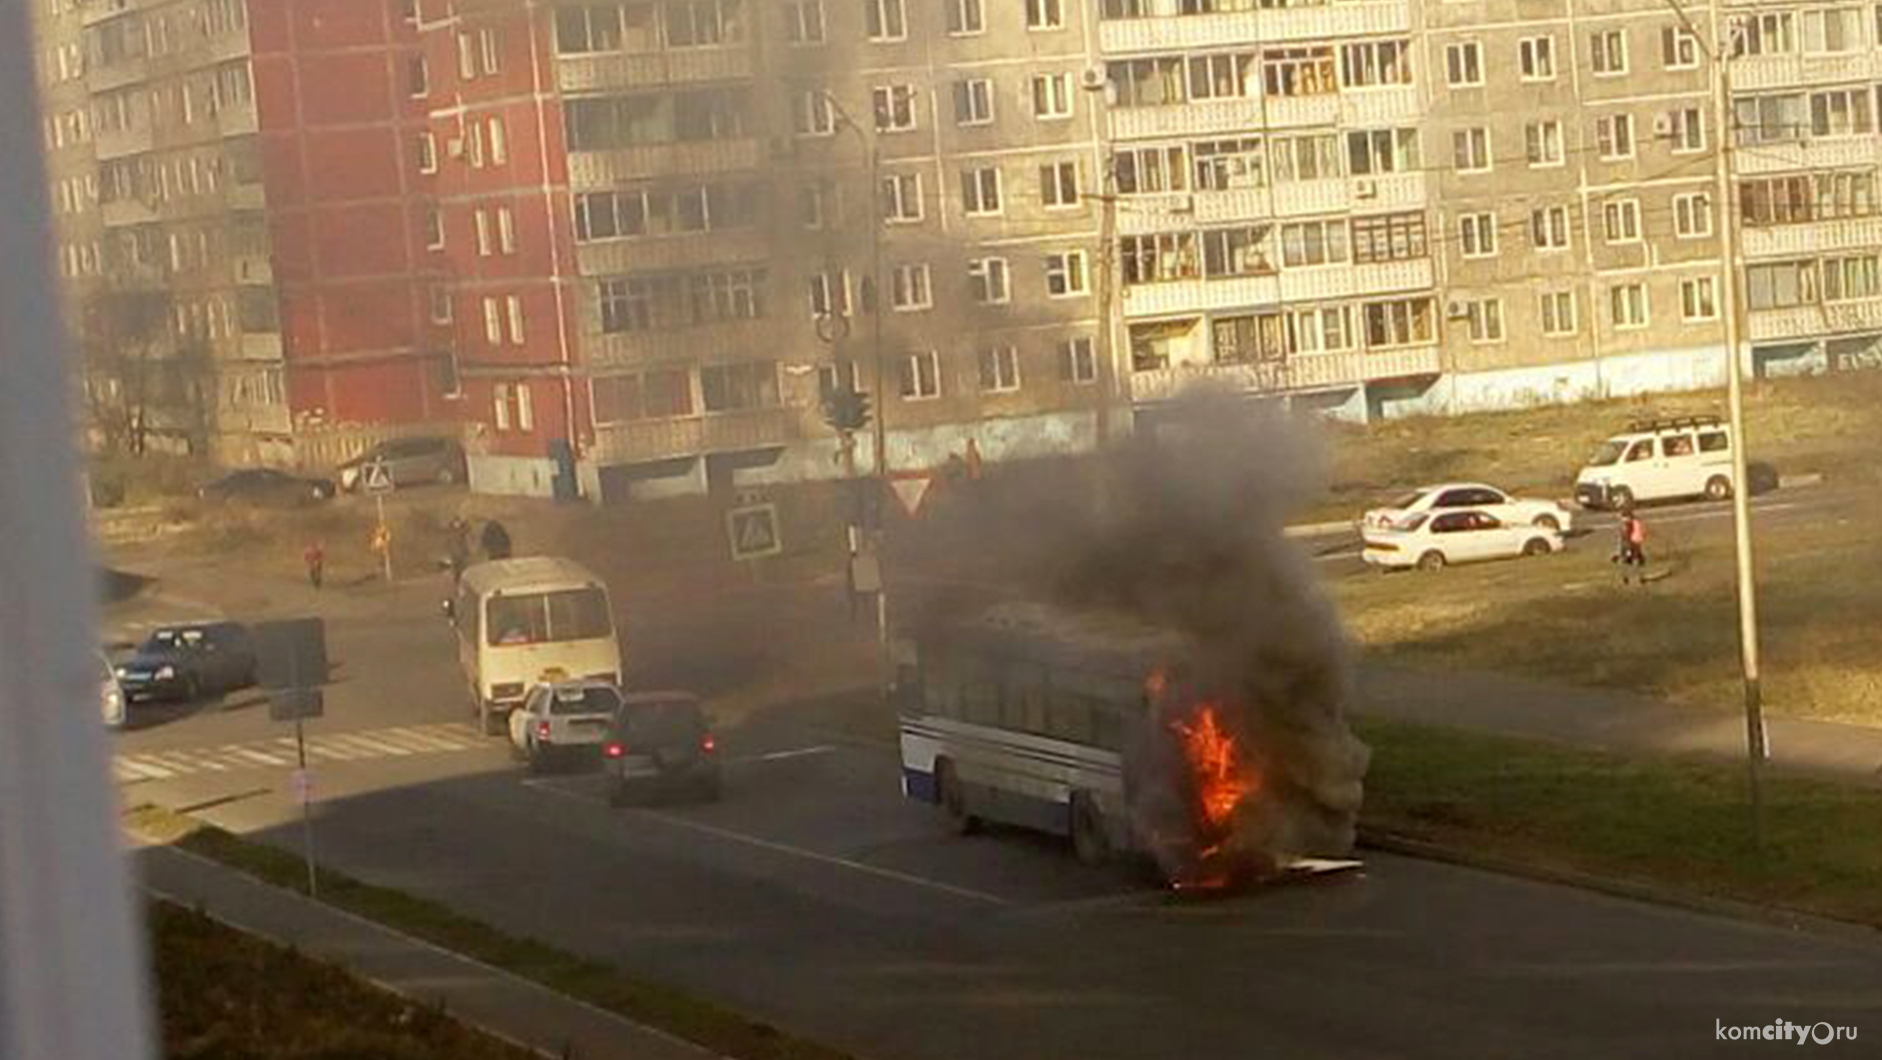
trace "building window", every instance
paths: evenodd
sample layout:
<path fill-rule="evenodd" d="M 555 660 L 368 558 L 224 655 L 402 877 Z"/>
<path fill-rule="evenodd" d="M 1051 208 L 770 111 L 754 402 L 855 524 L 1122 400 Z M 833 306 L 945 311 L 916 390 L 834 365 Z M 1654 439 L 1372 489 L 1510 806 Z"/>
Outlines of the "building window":
<path fill-rule="evenodd" d="M 924 263 L 902 263 L 894 266 L 891 271 L 891 305 L 894 310 L 906 312 L 925 310 L 932 307 L 931 275 L 929 266 Z"/>
<path fill-rule="evenodd" d="M 1070 73 L 1036 74 L 1031 81 L 1032 104 L 1036 119 L 1047 120 L 1067 119 L 1073 116 L 1074 108 L 1072 82 Z"/>
<path fill-rule="evenodd" d="M 1534 249 L 1546 251 L 1566 250 L 1570 245 L 1570 216 L 1568 206 L 1559 205 L 1537 209 L 1531 213 L 1531 238 Z"/>
<path fill-rule="evenodd" d="M 956 35 L 979 34 L 985 30 L 983 0 L 946 0 L 946 24 L 948 33 Z"/>
<path fill-rule="evenodd" d="M 1795 29 L 1795 13 L 1791 11 L 1774 11 L 1735 18 L 1733 38 L 1735 45 L 1734 57 L 1741 55 L 1769 55 L 1792 54 L 1798 50 Z"/>
<path fill-rule="evenodd" d="M 1712 228 L 1709 193 L 1700 192 L 1676 195 L 1673 200 L 1675 223 L 1675 233 L 1678 238 L 1698 238 L 1710 236 Z"/>
<path fill-rule="evenodd" d="M 459 80 L 468 81 L 476 77 L 476 42 L 469 33 L 457 33 L 456 38 Z"/>
<path fill-rule="evenodd" d="M 486 342 L 493 346 L 502 344 L 504 336 L 504 327 L 503 304 L 498 298 L 485 296 L 482 300 Z"/>
<path fill-rule="evenodd" d="M 1000 171 L 997 167 L 985 167 L 961 171 L 962 200 L 965 213 L 970 216 L 987 216 L 998 215 L 1002 210 L 1001 180 Z"/>
<path fill-rule="evenodd" d="M 651 277 L 603 280 L 599 285 L 599 298 L 602 332 L 612 334 L 652 330 L 655 325 L 656 306 L 660 293 L 662 282 Z"/>
<path fill-rule="evenodd" d="M 614 52 L 623 50 L 623 6 L 609 1 L 562 5 L 555 11 L 556 43 L 558 54 L 569 55 Z"/>
<path fill-rule="evenodd" d="M 1540 300 L 1541 330 L 1544 335 L 1554 337 L 1573 335 L 1577 330 L 1577 318 L 1575 302 L 1575 294 L 1572 290 L 1544 292 Z"/>
<path fill-rule="evenodd" d="M 957 125 L 967 126 L 989 124 L 994 120 L 993 81 L 983 78 L 957 80 L 953 86 L 955 118 Z"/>
<path fill-rule="evenodd" d="M 1081 200 L 1077 162 L 1063 161 L 1039 167 L 1042 206 L 1048 209 L 1061 209 L 1077 207 Z"/>
<path fill-rule="evenodd" d="M 1243 188 L 1265 187 L 1267 183 L 1265 143 L 1258 136 L 1196 142 L 1193 146 L 1197 188 L 1222 191 Z"/>
<path fill-rule="evenodd" d="M 441 213 L 438 208 L 428 206 L 424 215 L 424 227 L 427 251 L 442 251 L 445 246 L 445 233 Z"/>
<path fill-rule="evenodd" d="M 1817 300 L 1815 267 L 1809 260 L 1788 262 L 1746 265 L 1745 272 L 1747 303 L 1751 310 L 1784 309 L 1816 304 Z"/>
<path fill-rule="evenodd" d="M 1010 392 L 1019 390 L 1020 384 L 1017 349 L 1011 346 L 981 348 L 978 352 L 978 380 L 980 389 L 985 392 Z"/>
<path fill-rule="evenodd" d="M 1428 257 L 1425 216 L 1422 210 L 1402 213 L 1352 218 L 1351 224 L 1351 245 L 1354 263 L 1371 263 Z"/>
<path fill-rule="evenodd" d="M 414 56 L 408 62 L 408 94 L 414 98 L 422 98 L 429 94 L 429 85 L 428 66 L 424 56 Z"/>
<path fill-rule="evenodd" d="M 917 173 L 893 174 L 884 177 L 881 182 L 883 220 L 892 223 L 916 223 L 923 219 L 923 204 L 921 174 Z"/>
<path fill-rule="evenodd" d="M 811 276 L 809 283 L 810 306 L 813 317 L 850 316 L 851 309 L 849 273 L 845 270 L 828 270 Z"/>
<path fill-rule="evenodd" d="M 1412 83 L 1410 42 L 1406 40 L 1384 40 L 1345 45 L 1341 51 L 1343 84 L 1349 88 L 1368 87 L 1386 85 L 1407 85 Z"/>
<path fill-rule="evenodd" d="M 1203 232 L 1204 260 L 1204 275 L 1213 278 L 1272 274 L 1275 270 L 1271 225 L 1260 223 Z"/>
<path fill-rule="evenodd" d="M 1467 334 L 1471 343 L 1484 344 L 1500 342 L 1504 339 L 1503 306 L 1501 299 L 1483 299 L 1466 302 Z"/>
<path fill-rule="evenodd" d="M 1596 123 L 1598 152 L 1601 159 L 1611 161 L 1631 158 L 1634 154 L 1634 128 L 1632 114 L 1613 114 L 1598 118 Z"/>
<path fill-rule="evenodd" d="M 666 44 L 672 48 L 701 47 L 715 46 L 744 40 L 743 0 L 669 0 L 662 7 Z"/>
<path fill-rule="evenodd" d="M 908 354 L 902 361 L 900 367 L 900 394 L 904 399 L 913 400 L 931 399 L 940 396 L 940 378 L 938 354 L 931 350 Z"/>
<path fill-rule="evenodd" d="M 473 211 L 473 220 L 477 252 L 480 257 L 487 257 L 493 255 L 493 245 L 490 221 L 486 210 L 479 208 Z"/>
<path fill-rule="evenodd" d="M 1288 267 L 1307 267 L 1346 263 L 1349 259 L 1346 222 L 1337 220 L 1287 224 L 1282 227 L 1282 249 L 1284 265 Z"/>
<path fill-rule="evenodd" d="M 524 317 L 523 303 L 519 295 L 509 295 L 506 299 L 508 334 L 509 340 L 512 345 L 523 345 L 525 340 Z"/>
<path fill-rule="evenodd" d="M 438 170 L 438 165 L 435 135 L 429 132 L 420 133 L 416 141 L 418 169 L 421 174 L 435 174 Z"/>
<path fill-rule="evenodd" d="M 872 95 L 876 131 L 881 133 L 913 131 L 917 126 L 916 117 L 916 91 L 913 85 L 901 84 L 874 87 Z"/>
<path fill-rule="evenodd" d="M 1628 69 L 1626 35 L 1624 30 L 1613 29 L 1594 32 L 1590 36 L 1590 60 L 1593 73 L 1597 76 L 1618 76 L 1626 74 Z"/>
<path fill-rule="evenodd" d="M 448 324 L 452 322 L 454 314 L 452 297 L 449 288 L 441 284 L 433 284 L 428 288 L 430 320 L 435 324 Z"/>
<path fill-rule="evenodd" d="M 1836 302 L 1875 298 L 1882 295 L 1882 272 L 1878 272 L 1878 257 L 1872 254 L 1826 258 L 1822 264 L 1823 296 L 1825 302 Z"/>
<path fill-rule="evenodd" d="M 711 413 L 733 412 L 775 407 L 780 403 L 776 363 L 771 360 L 737 364 L 704 366 L 699 370 L 701 405 L 704 412 Z"/>
<path fill-rule="evenodd" d="M 1338 87 L 1333 49 L 1329 46 L 1313 47 L 1283 47 L 1262 49 L 1261 58 L 1264 91 L 1271 96 L 1315 96 L 1337 93 Z"/>
<path fill-rule="evenodd" d="M 478 31 L 479 70 L 482 75 L 489 76 L 497 74 L 500 70 L 500 39 L 497 29 L 483 29 Z"/>
<path fill-rule="evenodd" d="M 1862 46 L 1861 10 L 1856 7 L 1835 7 L 1805 10 L 1802 14 L 1802 43 L 1804 52 L 1818 54 L 1851 52 Z"/>
<path fill-rule="evenodd" d="M 792 113 L 793 133 L 800 137 L 825 136 L 832 135 L 834 131 L 834 111 L 828 94 L 822 89 L 801 90 L 792 97 Z"/>
<path fill-rule="evenodd" d="M 1553 81 L 1556 74 L 1553 36 L 1523 38 L 1519 43 L 1519 66 L 1521 78 L 1526 81 Z"/>
<path fill-rule="evenodd" d="M 495 431 L 502 432 L 510 430 L 512 422 L 512 410 L 511 383 L 496 383 L 493 387 L 493 414 Z"/>
<path fill-rule="evenodd" d="M 1648 297 L 1646 284 L 1637 282 L 1615 285 L 1609 289 L 1611 323 L 1618 329 L 1633 329 L 1645 327 L 1648 322 Z"/>
<path fill-rule="evenodd" d="M 1674 25 L 1662 28 L 1662 46 L 1664 67 L 1669 70 L 1685 70 L 1698 68 L 1700 55 L 1698 38 L 1683 26 Z"/>
<path fill-rule="evenodd" d="M 1126 286 L 1200 278 L 1200 267 L 1193 232 L 1125 236 L 1121 241 L 1121 273 Z"/>
<path fill-rule="evenodd" d="M 1496 216 L 1491 212 L 1463 214 L 1459 220 L 1461 253 L 1464 258 L 1486 258 L 1496 256 L 1498 249 Z"/>
<path fill-rule="evenodd" d="M 1434 339 L 1431 299 L 1425 298 L 1411 298 L 1369 303 L 1362 305 L 1362 316 L 1367 347 L 1374 349 L 1428 343 Z"/>
<path fill-rule="evenodd" d="M 1086 257 L 1082 250 L 1047 254 L 1045 258 L 1045 276 L 1048 295 L 1052 297 L 1065 297 L 1082 295 L 1087 292 L 1086 267 Z"/>
<path fill-rule="evenodd" d="M 1688 153 L 1704 151 L 1706 146 L 1704 111 L 1697 107 L 1687 107 L 1669 113 L 1671 128 L 1671 150 L 1676 153 Z"/>
<path fill-rule="evenodd" d="M 790 0 L 786 3 L 785 18 L 787 39 L 793 45 L 812 45 L 824 43 L 826 33 L 823 0 Z"/>
<path fill-rule="evenodd" d="M 1478 173 L 1489 172 L 1493 166 L 1490 143 L 1490 132 L 1487 128 L 1477 127 L 1457 130 L 1453 132 L 1454 152 L 1454 169 L 1460 173 Z"/>
<path fill-rule="evenodd" d="M 866 18 L 867 39 L 877 42 L 892 42 L 906 40 L 906 19 L 903 0 L 863 0 Z"/>
<path fill-rule="evenodd" d="M 1026 0 L 1027 26 L 1029 30 L 1054 30 L 1063 28 L 1064 24 L 1063 0 Z"/>
<path fill-rule="evenodd" d="M 971 297 L 977 304 L 986 305 L 1006 304 L 1010 299 L 1007 262 L 1005 258 L 982 258 L 972 260 L 969 264 L 969 280 Z"/>
<path fill-rule="evenodd" d="M 1117 191 L 1122 195 L 1149 194 L 1187 190 L 1188 184 L 1184 148 L 1179 146 L 1117 150 L 1112 155 L 1112 171 Z"/>
<path fill-rule="evenodd" d="M 1701 277 L 1682 280 L 1680 286 L 1682 319 L 1687 322 L 1709 321 L 1717 318 L 1718 312 L 1716 302 L 1716 280 L 1712 277 Z"/>
<path fill-rule="evenodd" d="M 763 315 L 763 291 L 766 275 L 763 269 L 732 269 L 694 274 L 687 279 L 688 310 L 690 322 L 695 325 L 707 325 L 723 322 L 760 319 Z"/>
<path fill-rule="evenodd" d="M 1347 132 L 1348 172 L 1353 176 L 1364 176 L 1413 171 L 1419 167 L 1418 137 L 1416 129 L 1385 129 Z"/>
<path fill-rule="evenodd" d="M 1097 365 L 1091 337 L 1079 336 L 1061 341 L 1058 346 L 1061 380 L 1075 384 L 1088 384 L 1096 381 Z"/>
<path fill-rule="evenodd" d="M 1526 159 L 1531 167 L 1561 166 L 1565 159 L 1562 124 L 1558 119 L 1527 123 L 1525 128 Z"/>
<path fill-rule="evenodd" d="M 798 219 L 801 226 L 808 230 L 821 230 L 831 223 L 835 216 L 834 198 L 837 190 L 832 184 L 822 182 L 804 184 L 799 190 L 798 201 Z"/>
<path fill-rule="evenodd" d="M 503 117 L 493 117 L 488 120 L 488 132 L 487 137 L 489 162 L 493 165 L 502 165 L 507 163 L 507 133 Z"/>
<path fill-rule="evenodd" d="M 1875 131 L 1872 96 L 1866 88 L 1853 88 L 1814 93 L 1810 98 L 1812 135 L 1819 137 L 1835 136 L 1866 135 Z"/>
<path fill-rule="evenodd" d="M 1446 60 L 1447 82 L 1451 87 L 1480 87 L 1484 84 L 1481 45 L 1474 41 L 1449 44 L 1446 49 Z"/>
<path fill-rule="evenodd" d="M 1627 198 L 1607 201 L 1603 205 L 1603 221 L 1605 240 L 1610 244 L 1639 242 L 1642 237 L 1638 200 Z"/>

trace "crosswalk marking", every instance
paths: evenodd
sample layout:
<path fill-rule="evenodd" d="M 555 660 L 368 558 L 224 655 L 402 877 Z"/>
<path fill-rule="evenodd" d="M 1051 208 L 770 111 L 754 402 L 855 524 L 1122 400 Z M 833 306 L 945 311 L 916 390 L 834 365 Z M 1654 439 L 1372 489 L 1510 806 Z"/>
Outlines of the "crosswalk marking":
<path fill-rule="evenodd" d="M 120 783 L 165 780 L 198 774 L 294 768 L 298 763 L 298 751 L 294 737 L 276 737 L 251 742 L 184 749 L 175 749 L 116 755 L 113 772 Z M 308 761 L 347 762 L 381 758 L 460 753 L 496 746 L 473 726 L 462 723 L 438 723 L 342 733 L 323 733 L 306 738 Z"/>

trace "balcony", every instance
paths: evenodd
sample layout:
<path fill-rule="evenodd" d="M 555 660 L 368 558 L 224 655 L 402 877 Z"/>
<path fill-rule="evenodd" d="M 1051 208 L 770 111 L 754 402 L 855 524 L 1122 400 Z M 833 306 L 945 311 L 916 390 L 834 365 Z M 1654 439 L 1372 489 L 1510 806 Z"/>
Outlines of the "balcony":
<path fill-rule="evenodd" d="M 245 360 L 280 361 L 284 356 L 283 340 L 280 332 L 251 332 L 240 335 L 240 357 Z"/>
<path fill-rule="evenodd" d="M 645 421 L 597 426 L 591 456 L 600 463 L 622 463 L 787 445 L 807 437 L 803 411 L 789 406 L 743 412 L 711 414 L 679 419 Z"/>
<path fill-rule="evenodd" d="M 149 62 L 145 57 L 117 61 L 108 65 L 94 66 L 87 69 L 85 85 L 94 95 L 145 82 L 150 78 Z"/>
<path fill-rule="evenodd" d="M 1169 401 L 1191 384 L 1208 383 L 1259 393 L 1289 393 L 1350 387 L 1377 380 L 1436 376 L 1441 373 L 1441 358 L 1436 345 L 1387 350 L 1297 355 L 1285 360 L 1252 364 L 1196 365 L 1133 373 L 1129 379 L 1133 402 Z"/>
<path fill-rule="evenodd" d="M 1276 274 L 1260 276 L 1239 277 L 1210 280 L 1197 279 L 1136 285 L 1125 288 L 1122 299 L 1126 318 L 1143 318 L 1274 305 L 1280 300 L 1281 282 Z"/>
<path fill-rule="evenodd" d="M 1734 166 L 1741 176 L 1797 170 L 1838 167 L 1872 166 L 1882 157 L 1882 141 L 1871 135 L 1813 138 L 1791 142 L 1758 144 L 1741 146 L 1734 154 Z"/>
<path fill-rule="evenodd" d="M 1870 48 L 1850 52 L 1833 54 L 1745 56 L 1732 61 L 1731 70 L 1734 92 L 1745 92 L 1810 85 L 1823 85 L 1867 81 L 1882 77 L 1882 56 Z"/>
<path fill-rule="evenodd" d="M 1204 101 L 1171 106 L 1120 108 L 1109 110 L 1110 135 L 1114 139 L 1127 140 L 1249 131 L 1262 127 L 1265 121 L 1260 97 Z M 1329 120 L 1337 116 L 1337 96 L 1321 97 L 1332 102 Z"/>
<path fill-rule="evenodd" d="M 788 327 L 773 319 L 729 322 L 679 330 L 662 330 L 607 334 L 598 332 L 599 322 L 592 318 L 585 324 L 587 331 L 582 340 L 585 361 L 595 368 L 617 368 L 642 367 L 658 363 L 680 361 L 690 363 L 698 358 L 698 350 L 731 351 L 744 350 L 755 353 L 775 347 Z"/>
<path fill-rule="evenodd" d="M 1853 332 L 1882 332 L 1882 298 L 1775 310 L 1752 311 L 1749 315 L 1751 341 L 1797 340 Z"/>
<path fill-rule="evenodd" d="M 672 84 L 749 79 L 752 75 L 751 50 L 746 46 L 706 48 L 685 48 L 647 54 L 622 56 L 618 54 L 561 56 L 556 60 L 558 85 L 563 92 L 598 91 Z"/>
<path fill-rule="evenodd" d="M 227 184 L 224 194 L 224 204 L 229 210 L 248 211 L 266 210 L 266 197 L 264 187 L 261 183 L 243 184 Z"/>
<path fill-rule="evenodd" d="M 94 153 L 99 162 L 150 152 L 153 147 L 153 134 L 148 124 L 124 129 L 98 132 L 94 139 Z"/>
<path fill-rule="evenodd" d="M 154 222 L 159 218 L 154 208 L 140 200 L 130 199 L 102 203 L 100 209 L 103 223 L 107 228 L 132 226 Z"/>
<path fill-rule="evenodd" d="M 230 105 L 221 110 L 217 116 L 217 128 L 221 135 L 226 137 L 253 134 L 259 130 L 258 110 L 252 101 L 244 105 Z"/>
<path fill-rule="evenodd" d="M 756 230 L 686 234 L 618 240 L 580 245 L 576 251 L 579 274 L 586 276 L 612 276 L 630 271 L 681 270 L 705 266 L 737 264 L 758 261 L 768 256 L 769 247 L 764 234 Z"/>
<path fill-rule="evenodd" d="M 1152 0 L 1152 17 L 1136 19 L 1110 19 L 1099 21 L 1099 45 L 1106 55 L 1191 49 L 1244 44 L 1252 41 L 1273 44 L 1408 31 L 1411 25 L 1410 4 L 1402 0 L 1368 0 L 1319 6 L 1204 15 L 1178 16 L 1175 0 Z"/>
<path fill-rule="evenodd" d="M 702 174 L 753 169 L 760 163 L 759 140 L 747 138 L 731 140 L 660 144 L 609 152 L 570 152 L 568 157 L 569 177 L 573 190 L 610 189 L 625 180 L 642 179 L 679 173 Z"/>
<path fill-rule="evenodd" d="M 1348 126 L 1371 127 L 1417 123 L 1422 117 L 1419 87 L 1413 85 L 1348 89 L 1339 95 L 1342 123 Z"/>
<path fill-rule="evenodd" d="M 1288 269 L 1281 272 L 1281 298 L 1290 303 L 1359 297 L 1428 290 L 1435 286 L 1434 266 L 1430 257 L 1410 260 Z"/>
<path fill-rule="evenodd" d="M 1768 226 L 1745 226 L 1741 228 L 1742 248 L 1747 258 L 1778 257 L 1795 258 L 1855 249 L 1871 249 L 1882 245 L 1882 216 L 1806 223 Z"/>

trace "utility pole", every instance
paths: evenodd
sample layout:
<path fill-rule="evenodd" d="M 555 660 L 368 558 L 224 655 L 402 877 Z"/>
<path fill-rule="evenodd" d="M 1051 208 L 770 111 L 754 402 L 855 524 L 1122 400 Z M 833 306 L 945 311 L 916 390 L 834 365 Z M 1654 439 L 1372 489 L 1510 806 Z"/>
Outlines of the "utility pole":
<path fill-rule="evenodd" d="M 1754 839 L 1761 848 L 1764 841 L 1763 767 L 1768 753 L 1763 716 L 1754 557 L 1749 505 L 1748 448 L 1743 405 L 1743 373 L 1739 251 L 1740 211 L 1735 208 L 1734 163 L 1735 144 L 1730 63 L 1736 49 L 1733 28 L 1724 10 L 1723 0 L 1710 0 L 1711 34 L 1701 34 L 1676 0 L 1667 0 L 1688 32 L 1708 50 L 1713 70 L 1712 84 L 1714 124 L 1719 143 L 1715 152 L 1715 194 L 1720 225 L 1721 294 L 1728 379 L 1728 414 L 1732 430 L 1733 482 L 1732 496 L 1743 701 L 1746 725 L 1748 786 Z"/>
<path fill-rule="evenodd" d="M 7 384 L 0 392 L 0 503 L 9 532 L 9 547 L 0 551 L 0 733 L 0 967 L 0 1060 L 145 1059 L 152 1048 L 142 938 L 108 773 L 108 748 L 100 718 L 93 589 L 95 573 L 81 509 L 69 356 L 52 264 L 53 248 L 28 3 L 3 3 L 0 11 L 0 90 L 0 203 L 0 364 L 6 364 Z"/>
<path fill-rule="evenodd" d="M 1106 149 L 1107 138 L 1103 132 L 1115 90 L 1110 82 L 1094 76 L 1086 78 L 1083 88 L 1092 101 L 1091 124 L 1095 158 L 1099 169 L 1099 190 L 1095 197 L 1100 205 L 1099 228 L 1095 258 L 1097 321 L 1094 352 L 1097 401 L 1095 412 L 1095 446 L 1100 452 L 1108 447 L 1112 431 L 1113 406 L 1118 374 L 1115 362 L 1115 323 L 1119 314 L 1114 312 L 1115 288 L 1114 254 L 1116 239 L 1116 215 L 1117 203 L 1116 168 Z"/>

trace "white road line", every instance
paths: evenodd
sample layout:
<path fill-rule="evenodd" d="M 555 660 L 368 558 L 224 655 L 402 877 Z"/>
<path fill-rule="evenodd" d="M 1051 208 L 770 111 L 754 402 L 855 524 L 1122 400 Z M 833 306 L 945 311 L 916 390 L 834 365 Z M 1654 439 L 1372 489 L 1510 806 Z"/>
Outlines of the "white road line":
<path fill-rule="evenodd" d="M 166 779 L 173 775 L 172 771 L 156 764 L 148 762 L 136 756 L 122 756 L 115 759 L 115 768 L 123 772 L 128 772 L 133 775 L 132 779 Z"/>
<path fill-rule="evenodd" d="M 269 753 L 250 746 L 229 745 L 222 748 L 220 752 L 225 758 L 239 757 L 258 765 L 277 768 L 289 765 L 287 761 Z"/>
<path fill-rule="evenodd" d="M 356 749 L 349 747 L 342 747 L 331 744 L 332 737 L 324 736 L 309 739 L 306 744 L 309 757 L 317 756 L 340 761 L 349 761 L 367 757 Z"/>
<path fill-rule="evenodd" d="M 829 745 L 816 746 L 737 757 L 729 760 L 727 764 L 745 764 L 780 761 L 798 758 L 834 753 L 838 748 Z"/>
<path fill-rule="evenodd" d="M 1013 907 L 1016 903 L 998 896 L 852 860 L 762 839 L 709 825 L 648 810 L 630 808 L 625 811 L 645 819 L 779 854 L 842 868 L 888 880 L 1001 907 Z M 548 783 L 524 781 L 525 787 L 593 805 L 605 805 L 603 800 Z"/>
<path fill-rule="evenodd" d="M 342 734 L 330 734 L 324 738 L 344 746 L 358 748 L 364 757 L 401 757 L 415 753 L 410 749 L 388 745 L 365 733 L 344 733 Z"/>
<path fill-rule="evenodd" d="M 468 749 L 459 744 L 432 735 L 419 728 L 410 727 L 380 731 L 380 738 L 401 743 L 419 750 L 434 752 L 454 752 Z"/>
<path fill-rule="evenodd" d="M 174 763 L 177 769 L 184 774 L 206 771 L 211 772 L 224 772 L 229 770 L 229 766 L 207 755 L 190 751 L 164 751 L 153 755 L 157 760 L 166 764 Z"/>
<path fill-rule="evenodd" d="M 437 754 L 445 750 L 438 743 L 399 729 L 385 729 L 357 735 L 370 737 L 372 741 L 385 747 L 397 749 L 397 753 L 410 754 Z"/>

